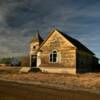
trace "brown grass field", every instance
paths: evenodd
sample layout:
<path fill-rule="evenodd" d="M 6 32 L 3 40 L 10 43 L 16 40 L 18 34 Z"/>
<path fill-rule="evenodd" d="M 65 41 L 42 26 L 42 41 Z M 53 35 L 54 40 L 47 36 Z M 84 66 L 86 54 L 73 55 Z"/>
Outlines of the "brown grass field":
<path fill-rule="evenodd" d="M 100 100 L 100 73 L 95 73 L 79 74 L 75 75 L 61 74 L 52 74 L 37 72 L 39 73 L 33 73 L 31 72 L 26 74 L 24 73 L 19 73 L 18 69 L 16 69 L 12 70 L 8 68 L 0 68 L 0 100 Z"/>
<path fill-rule="evenodd" d="M 100 95 L 92 93 L 84 92 L 80 91 L 64 90 L 58 89 L 47 87 L 35 85 L 19 84 L 14 82 L 10 82 L 0 81 L 0 100 L 100 100 Z"/>

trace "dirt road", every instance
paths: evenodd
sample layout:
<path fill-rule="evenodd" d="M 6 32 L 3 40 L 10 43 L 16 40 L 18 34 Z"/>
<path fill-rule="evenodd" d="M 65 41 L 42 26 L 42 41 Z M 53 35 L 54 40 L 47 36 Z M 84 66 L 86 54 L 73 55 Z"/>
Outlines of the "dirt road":
<path fill-rule="evenodd" d="M 94 94 L 89 93 L 85 92 L 76 91 L 62 90 L 45 87 L 33 85 L 20 84 L 11 82 L 0 81 L 0 100 L 100 100 L 100 95 Z"/>

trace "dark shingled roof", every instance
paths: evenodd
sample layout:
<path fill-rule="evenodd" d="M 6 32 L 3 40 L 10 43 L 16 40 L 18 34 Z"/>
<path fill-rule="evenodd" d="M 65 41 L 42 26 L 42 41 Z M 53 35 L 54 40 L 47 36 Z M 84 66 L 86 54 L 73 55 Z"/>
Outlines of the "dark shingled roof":
<path fill-rule="evenodd" d="M 57 29 L 54 29 L 54 30 L 50 32 L 48 36 L 41 44 L 39 50 L 42 46 L 53 33 L 55 31 L 57 31 L 63 36 L 67 39 L 75 46 L 77 46 L 75 47 L 79 50 L 85 51 L 93 55 L 96 55 L 94 53 L 85 46 L 80 42 L 77 40 L 73 38 L 66 34 L 65 34 Z"/>
<path fill-rule="evenodd" d="M 56 30 L 60 33 L 67 39 L 75 46 L 80 50 L 86 51 L 87 52 L 93 55 L 95 54 L 85 46 L 80 42 L 77 40 L 73 38 L 66 34 L 65 34 L 62 32 L 58 30 Z"/>

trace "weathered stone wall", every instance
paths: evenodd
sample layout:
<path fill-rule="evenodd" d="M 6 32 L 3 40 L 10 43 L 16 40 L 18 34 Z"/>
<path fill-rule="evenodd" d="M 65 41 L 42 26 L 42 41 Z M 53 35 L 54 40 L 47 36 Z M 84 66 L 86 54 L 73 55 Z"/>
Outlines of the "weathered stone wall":
<path fill-rule="evenodd" d="M 56 30 L 48 39 L 45 43 L 40 49 L 41 49 L 41 56 L 40 54 L 41 60 L 41 65 L 39 66 L 44 67 L 68 67 L 66 68 L 76 67 L 76 48 L 66 39 L 60 34 L 59 34 Z M 52 53 L 52 50 L 56 50 L 58 55 L 58 59 L 57 63 L 52 63 L 50 62 L 50 58 L 49 56 L 51 51 Z"/>

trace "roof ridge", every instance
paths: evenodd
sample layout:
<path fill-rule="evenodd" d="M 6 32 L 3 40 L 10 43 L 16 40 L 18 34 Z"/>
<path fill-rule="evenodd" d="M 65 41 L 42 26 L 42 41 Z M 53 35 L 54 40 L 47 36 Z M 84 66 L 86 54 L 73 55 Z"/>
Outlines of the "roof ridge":
<path fill-rule="evenodd" d="M 66 38 L 74 45 L 79 49 L 83 49 L 84 51 L 88 51 L 90 53 L 94 55 L 95 54 L 82 43 L 78 40 L 72 37 L 67 34 L 62 33 L 64 32 L 58 31 Z"/>
<path fill-rule="evenodd" d="M 56 28 L 54 29 L 51 31 L 50 31 L 48 35 L 45 39 L 40 46 L 41 49 L 42 46 L 52 34 L 56 31 L 58 32 L 67 39 L 75 46 L 80 50 L 86 51 L 87 52 L 93 55 L 94 55 L 94 53 L 86 47 L 86 46 L 76 39 L 75 39 L 67 34 L 63 33 L 63 32 Z"/>

